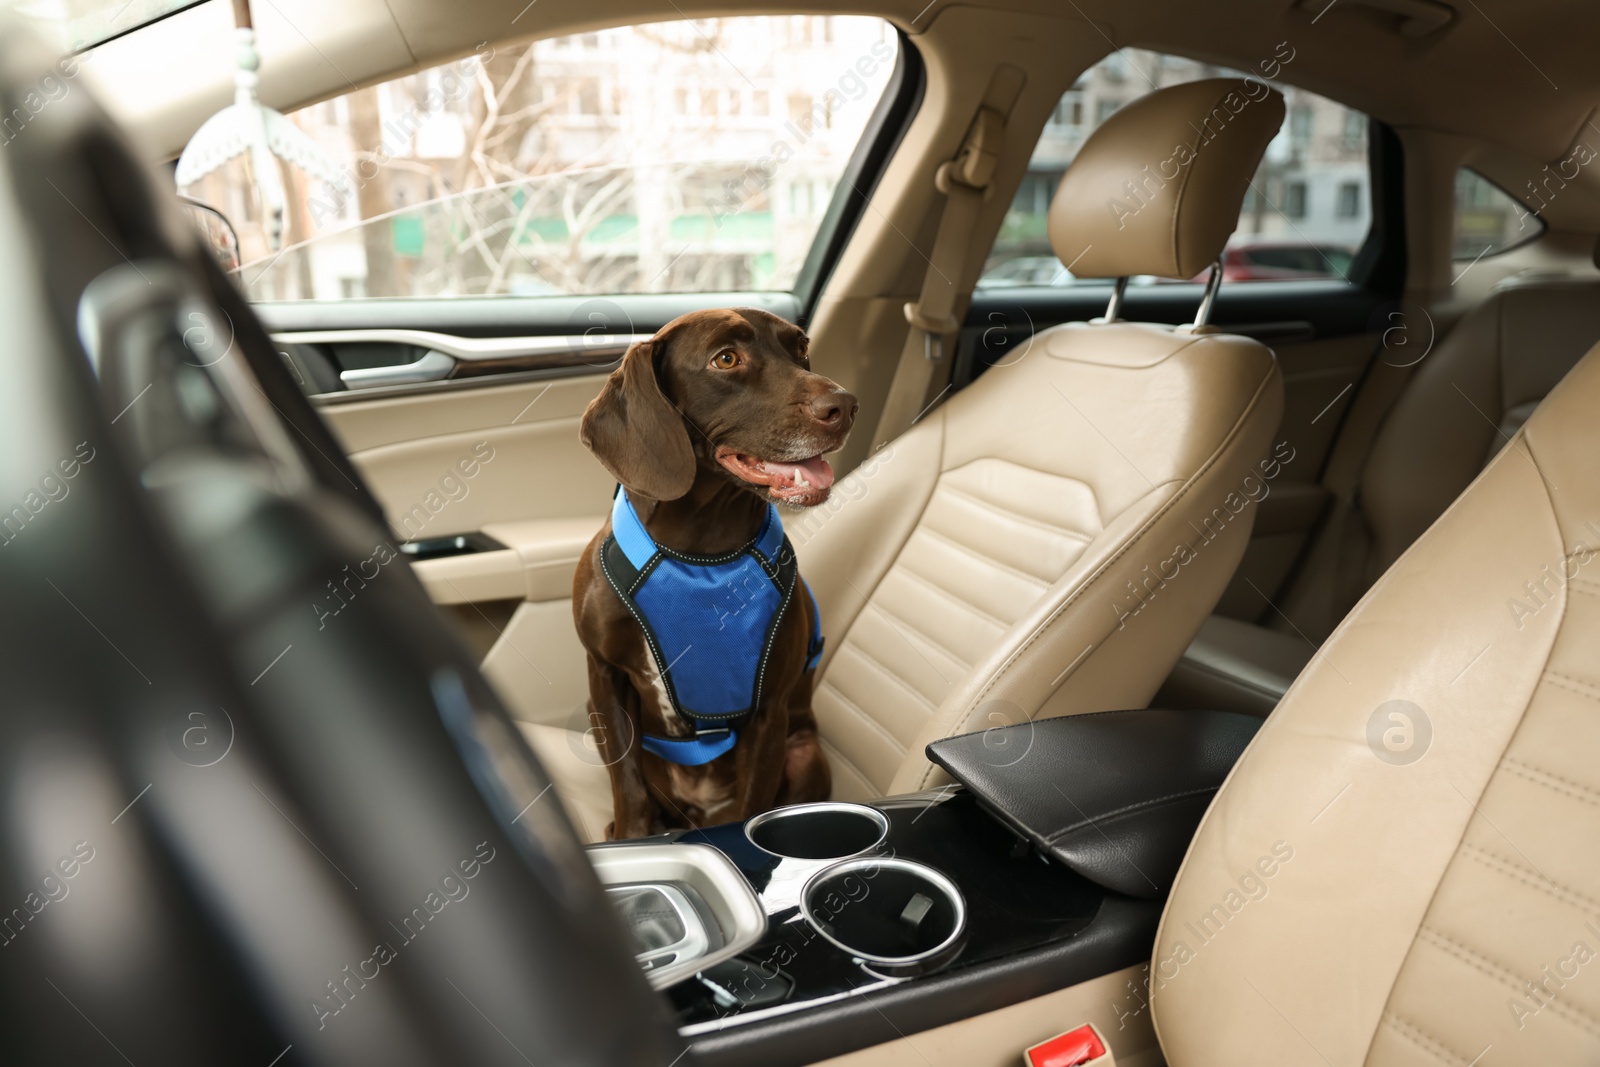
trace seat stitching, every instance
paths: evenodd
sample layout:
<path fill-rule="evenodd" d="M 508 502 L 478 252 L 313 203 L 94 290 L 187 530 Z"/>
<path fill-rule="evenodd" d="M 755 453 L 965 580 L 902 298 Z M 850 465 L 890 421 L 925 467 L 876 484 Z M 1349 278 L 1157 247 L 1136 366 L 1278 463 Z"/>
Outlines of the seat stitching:
<path fill-rule="evenodd" d="M 988 622 L 992 623 L 1002 630 L 1008 630 L 1012 625 L 990 614 L 982 608 L 967 601 L 958 595 L 912 569 L 909 565 L 902 563 L 895 569 L 920 582 L 926 587 L 940 594 Z M 878 585 L 881 589 L 882 582 Z"/>
<path fill-rule="evenodd" d="M 1010 574 L 1019 579 L 1040 587 L 1041 591 L 1052 584 L 1049 579 L 1039 577 L 1008 565 L 960 542 L 925 523 L 919 531 L 937 540 L 942 541 L 959 551 L 982 563 L 988 564 L 996 569 Z"/>
<path fill-rule="evenodd" d="M 903 756 L 907 750 L 907 746 L 892 734 L 884 725 L 868 714 L 846 695 L 838 685 L 826 680 L 818 685 L 818 693 L 826 686 L 847 709 L 855 713 L 878 732 Z"/>
<path fill-rule="evenodd" d="M 1592 700 L 1600 701 L 1600 688 L 1581 680 L 1572 678 L 1548 669 L 1544 673 L 1544 680 L 1559 688 L 1570 691 Z"/>
<path fill-rule="evenodd" d="M 841 765 L 847 769 L 866 787 L 868 792 L 875 795 L 881 795 L 881 791 L 871 779 L 862 771 L 858 765 L 847 756 L 839 748 L 823 738 L 819 734 L 818 739 L 822 747 L 829 753 L 830 759 L 836 759 Z"/>
<path fill-rule="evenodd" d="M 898 626 L 903 627 L 921 639 L 965 670 L 970 670 L 971 665 L 952 652 L 942 644 L 929 636 L 902 617 L 879 604 L 873 602 L 871 606 L 888 618 Z"/>
<path fill-rule="evenodd" d="M 947 485 L 941 485 L 941 489 L 951 495 L 992 511 L 1021 524 L 1028 525 L 1047 532 L 1081 540 L 1085 543 L 1092 541 L 1097 534 L 1091 534 L 1068 527 L 1060 527 L 1019 513 L 960 489 Z M 1083 484 L 1076 479 L 1070 479 L 1078 484 Z"/>
<path fill-rule="evenodd" d="M 1133 709 L 1114 709 L 1102 711 L 1071 714 L 1062 717 L 1069 717 L 1075 720 L 1093 718 L 1099 716 L 1134 714 L 1149 710 L 1148 708 L 1137 708 Z M 938 740 L 959 740 L 966 737 L 972 737 L 989 734 L 995 728 L 991 727 L 983 730 L 971 731 L 964 734 L 952 734 Z M 1011 724 L 1012 728 L 1022 724 Z"/>
<path fill-rule="evenodd" d="M 1452 956 L 1489 977 L 1508 985 L 1519 993 L 1524 993 L 1527 980 L 1485 955 L 1428 926 L 1422 926 L 1418 936 L 1437 950 Z M 1592 1036 L 1600 1037 L 1600 1019 L 1575 1006 L 1552 1000 L 1545 1005 L 1560 1014 L 1571 1016 L 1568 1021 Z"/>
<path fill-rule="evenodd" d="M 1155 799 L 1136 802 L 1095 817 L 1085 815 L 1083 820 L 1047 835 L 1045 840 L 1052 843 L 1064 835 L 1078 831 L 1088 826 L 1095 826 L 1099 823 L 1112 821 L 1125 815 L 1138 813 L 1173 801 L 1216 792 L 1219 786 L 1206 786 L 1171 794 Z"/>
<path fill-rule="evenodd" d="M 1587 804 L 1600 806 L 1600 792 L 1539 768 L 1508 758 L 1501 760 L 1502 767 L 1507 771 L 1532 783 Z"/>
<path fill-rule="evenodd" d="M 866 652 L 861 646 L 860 642 L 850 642 L 842 647 L 852 650 L 880 673 L 891 679 L 907 692 L 911 694 L 931 711 L 935 709 L 936 705 L 888 667 Z"/>
<path fill-rule="evenodd" d="M 862 575 L 862 580 L 870 586 L 870 591 L 861 594 L 862 607 L 849 616 L 838 645 L 824 651 L 824 664 L 819 665 L 819 669 L 830 668 L 837 653 L 836 649 L 846 644 L 870 599 L 894 571 L 900 558 L 926 518 L 928 509 L 943 471 L 946 431 L 944 410 L 940 409 L 931 413 L 924 425 L 931 425 L 937 428 L 928 432 L 937 434 L 938 453 L 933 464 L 934 478 L 917 509 L 916 517 L 907 529 L 897 548 L 874 578 L 869 575 Z M 889 459 L 893 458 L 891 441 Z"/>
<path fill-rule="evenodd" d="M 1441 1041 L 1426 1032 L 1422 1028 L 1394 1011 L 1390 1010 L 1384 1013 L 1383 1020 L 1395 1029 L 1398 1034 L 1434 1057 L 1455 1067 L 1466 1061 L 1466 1057 L 1456 1053 Z"/>
<path fill-rule="evenodd" d="M 1469 858 L 1483 866 L 1541 892 L 1560 902 L 1587 912 L 1600 912 L 1600 901 L 1572 887 L 1525 868 L 1492 852 L 1468 843 L 1463 843 L 1462 850 Z"/>
<path fill-rule="evenodd" d="M 1546 499 L 1546 517 L 1554 524 L 1556 512 L 1548 485 L 1544 482 L 1543 473 L 1535 456 L 1530 442 L 1527 441 L 1525 427 L 1514 440 L 1522 440 L 1527 450 L 1527 457 L 1540 477 L 1540 484 Z M 1394 1000 L 1396 987 L 1400 976 L 1410 964 L 1411 955 L 1415 950 L 1416 940 L 1421 936 L 1423 928 L 1420 924 L 1417 933 L 1405 958 L 1401 960 L 1398 968 L 1390 979 L 1390 989 L 1389 1000 Z M 1424 912 L 1424 919 L 1438 901 L 1445 878 L 1441 877 L 1436 883 L 1428 902 L 1428 912 Z M 1463 822 L 1456 849 L 1457 853 L 1471 844 L 1464 839 L 1472 824 L 1470 818 Z M 1556 625 L 1557 637 L 1567 621 L 1567 602 L 1563 599 Z M 1547 670 L 1554 654 L 1555 637 L 1546 648 L 1544 660 L 1540 670 Z M 1537 696 L 1536 689 L 1524 703 L 1518 725 L 1527 718 L 1533 699 Z M 1386 586 L 1387 576 L 1367 594 L 1368 598 L 1377 595 L 1378 591 Z M 1453 514 L 1462 503 L 1459 499 L 1444 513 L 1448 515 Z M 1207 818 L 1203 820 L 1196 834 L 1203 833 L 1209 820 L 1209 813 Z M 1477 791 L 1480 800 L 1490 782 L 1486 781 Z M 1509 739 L 1501 750 L 1503 759 L 1510 743 Z M 1369 1038 L 1368 1044 L 1369 1054 L 1373 1038 Z M 1469 802 L 1474 802 L 1468 797 Z"/>
<path fill-rule="evenodd" d="M 1000 668 L 992 673 L 974 699 L 972 707 L 957 720 L 957 730 L 964 730 L 971 711 L 981 704 L 1002 676 L 1070 606 L 1074 606 L 1118 562 L 1140 544 L 1155 525 L 1188 496 L 1204 475 L 1217 465 L 1221 458 L 1238 439 L 1246 422 L 1259 406 L 1263 394 L 1277 372 L 1277 362 L 1269 361 L 1267 369 L 1250 400 L 1240 413 L 1225 439 L 1202 464 L 1155 513 L 1147 518 L 1140 528 L 1091 574 L 1086 576 L 1062 601 L 1024 643 L 1011 654 Z M 925 789 L 937 769 L 930 763 L 924 770 L 920 784 Z M 1151 493 L 1155 492 L 1161 487 L 1153 487 Z"/>

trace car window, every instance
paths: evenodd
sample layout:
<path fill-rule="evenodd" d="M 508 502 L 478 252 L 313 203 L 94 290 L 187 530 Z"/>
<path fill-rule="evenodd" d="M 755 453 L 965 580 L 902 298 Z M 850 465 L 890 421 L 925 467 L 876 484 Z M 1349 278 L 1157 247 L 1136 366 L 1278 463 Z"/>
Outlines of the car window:
<path fill-rule="evenodd" d="M 982 288 L 1083 284 L 1053 255 L 1047 235 L 1048 206 L 1057 184 L 1090 133 L 1124 104 L 1157 88 L 1212 77 L 1246 77 L 1284 92 L 1287 111 L 1285 124 L 1269 147 L 1245 197 L 1238 225 L 1224 255 L 1224 277 L 1230 281 L 1274 281 L 1344 278 L 1372 223 L 1367 116 L 1290 84 L 1296 52 L 1287 41 L 1262 57 L 1254 69 L 1245 73 L 1175 56 L 1135 49 L 1120 49 L 1089 69 L 1062 97 L 1048 119 L 978 284 Z M 1136 278 L 1135 284 L 1169 279 Z"/>
<path fill-rule="evenodd" d="M 898 40 L 891 26 L 879 19 L 836 15 L 699 19 L 611 29 L 507 47 L 484 47 L 466 58 L 295 111 L 289 118 L 339 161 L 343 182 L 320 182 L 291 166 L 283 169 L 289 203 L 283 249 L 270 252 L 242 157 L 183 192 L 223 210 L 238 226 L 244 289 L 255 300 L 791 290 L 845 168 L 896 64 Z"/>
<path fill-rule="evenodd" d="M 1538 237 L 1546 227 L 1539 214 L 1554 191 L 1547 189 L 1543 198 L 1533 192 L 1534 204 L 1526 205 L 1470 168 L 1457 169 L 1455 180 L 1455 209 L 1453 239 L 1453 257 L 1457 260 L 1475 260 L 1507 251 Z"/>

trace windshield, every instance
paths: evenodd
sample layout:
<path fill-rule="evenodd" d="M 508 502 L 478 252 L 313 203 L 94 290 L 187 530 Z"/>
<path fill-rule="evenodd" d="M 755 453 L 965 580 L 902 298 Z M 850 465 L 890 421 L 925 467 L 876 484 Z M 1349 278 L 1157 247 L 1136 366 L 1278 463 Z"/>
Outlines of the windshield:
<path fill-rule="evenodd" d="M 21 0 L 12 4 L 15 11 L 51 39 L 64 51 L 77 52 L 196 4 L 202 0 Z"/>

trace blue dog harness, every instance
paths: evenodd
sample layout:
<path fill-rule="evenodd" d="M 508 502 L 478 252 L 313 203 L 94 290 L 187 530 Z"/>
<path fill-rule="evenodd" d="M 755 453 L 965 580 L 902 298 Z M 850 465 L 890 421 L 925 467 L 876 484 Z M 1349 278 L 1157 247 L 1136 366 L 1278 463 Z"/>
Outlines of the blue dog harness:
<path fill-rule="evenodd" d="M 765 671 L 777 630 L 798 582 L 798 567 L 775 505 L 769 504 L 764 522 L 752 541 L 721 557 L 685 555 L 654 543 L 621 486 L 614 496 L 611 533 L 599 551 L 602 572 L 642 629 L 674 711 L 696 729 L 693 740 L 643 736 L 643 750 L 680 765 L 701 766 L 731 750 L 738 740 L 732 721 L 750 715 L 760 707 Z M 813 624 L 806 669 L 815 668 L 823 649 L 820 616 L 813 596 Z"/>

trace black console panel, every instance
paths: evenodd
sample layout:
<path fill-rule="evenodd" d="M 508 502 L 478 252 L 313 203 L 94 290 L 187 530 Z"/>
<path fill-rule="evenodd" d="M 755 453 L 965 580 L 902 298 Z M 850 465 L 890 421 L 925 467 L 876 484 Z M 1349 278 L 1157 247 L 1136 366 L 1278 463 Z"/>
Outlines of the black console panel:
<path fill-rule="evenodd" d="M 713 846 L 731 859 L 755 889 L 768 916 L 767 934 L 754 947 L 666 990 L 702 1064 L 804 1064 L 1017 1002 L 1148 959 L 1161 906 L 1115 895 L 1040 853 L 994 818 L 963 788 L 885 799 L 868 804 L 782 809 L 751 821 L 672 835 L 672 840 Z M 843 851 L 828 856 L 830 839 Z"/>
<path fill-rule="evenodd" d="M 1166 892 L 1207 805 L 1261 721 L 1228 713 L 1142 709 L 1045 720 L 941 741 L 929 746 L 928 755 L 962 783 L 938 791 L 856 804 L 828 803 L 775 809 L 749 821 L 649 839 L 650 844 L 706 845 L 733 863 L 726 876 L 745 895 L 748 920 L 742 940 L 686 979 L 660 981 L 701 1064 L 782 1067 L 813 1062 L 998 1009 L 1149 960 Z M 740 876 L 759 900 L 748 901 Z"/>

